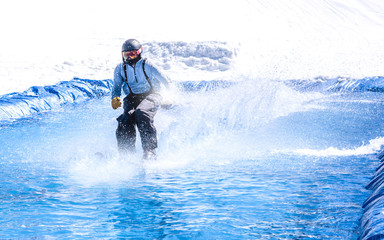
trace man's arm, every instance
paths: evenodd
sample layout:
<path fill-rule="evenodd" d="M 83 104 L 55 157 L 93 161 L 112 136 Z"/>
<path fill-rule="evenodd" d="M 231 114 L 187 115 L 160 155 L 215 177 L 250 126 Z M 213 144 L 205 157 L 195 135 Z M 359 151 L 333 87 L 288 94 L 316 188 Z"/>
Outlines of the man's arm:
<path fill-rule="evenodd" d="M 111 98 L 113 99 L 121 96 L 121 93 L 123 81 L 121 74 L 120 75 L 121 69 L 121 64 L 120 64 L 115 68 L 114 73 L 114 78 L 112 90 L 112 94 Z"/>
<path fill-rule="evenodd" d="M 121 74 L 120 75 L 121 69 L 121 64 L 120 64 L 115 68 L 114 73 L 114 80 L 113 84 L 111 97 L 112 99 L 111 104 L 113 109 L 115 109 L 119 108 L 122 104 L 120 99 L 123 81 Z"/>

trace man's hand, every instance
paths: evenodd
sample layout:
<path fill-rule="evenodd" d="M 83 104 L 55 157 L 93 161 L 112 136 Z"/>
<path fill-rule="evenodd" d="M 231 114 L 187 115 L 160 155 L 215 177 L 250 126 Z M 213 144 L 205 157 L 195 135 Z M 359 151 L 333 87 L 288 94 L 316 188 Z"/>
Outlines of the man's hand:
<path fill-rule="evenodd" d="M 114 99 L 113 97 L 111 104 L 113 109 L 117 109 L 117 108 L 121 107 L 122 104 L 120 100 L 120 97 L 115 97 Z"/>

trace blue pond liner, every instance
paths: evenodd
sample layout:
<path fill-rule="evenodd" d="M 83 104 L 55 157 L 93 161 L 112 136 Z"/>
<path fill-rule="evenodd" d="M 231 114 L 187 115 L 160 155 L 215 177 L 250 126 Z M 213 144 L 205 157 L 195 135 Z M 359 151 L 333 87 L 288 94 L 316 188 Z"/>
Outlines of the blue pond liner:
<path fill-rule="evenodd" d="M 33 114 L 56 109 L 66 104 L 79 103 L 91 99 L 109 95 L 113 85 L 113 80 L 109 79 L 101 80 L 95 80 L 75 78 L 69 81 L 64 81 L 54 85 L 46 86 L 33 86 L 23 92 L 18 92 L 7 94 L 0 96 L 0 121 L 7 121 L 30 116 Z M 361 79 L 348 79 L 340 77 L 331 79 L 319 77 L 314 79 L 306 80 L 293 80 L 285 82 L 290 86 L 300 91 L 311 91 L 334 92 L 353 91 L 366 92 L 384 92 L 384 77 L 369 77 Z M 235 82 L 224 80 L 212 80 L 210 81 L 189 81 L 177 82 L 177 85 L 181 91 L 189 92 L 206 91 L 213 91 L 220 88 L 226 88 L 237 84 Z"/>
<path fill-rule="evenodd" d="M 330 78 L 318 77 L 314 79 L 300 80 L 293 80 L 287 81 L 287 84 L 292 87 L 301 91 L 310 91 L 333 92 L 384 92 L 384 76 L 375 76 L 373 77 L 367 77 L 360 79 L 351 79 L 343 77 Z"/>
<path fill-rule="evenodd" d="M 75 78 L 73 80 L 60 82 L 58 84 L 47 86 L 33 86 L 23 92 L 18 92 L 7 94 L 0 96 L 0 121 L 7 121 L 30 116 L 33 114 L 60 108 L 63 105 L 83 102 L 90 99 L 106 96 L 110 94 L 114 82 L 110 79 L 102 80 L 94 80 Z M 212 81 L 187 81 L 177 83 L 179 88 L 183 91 L 193 92 L 200 91 L 210 91 L 231 86 L 233 82 L 222 80 L 214 80 Z"/>
<path fill-rule="evenodd" d="M 373 240 L 384 239 L 384 150 L 381 150 L 377 156 L 380 161 L 380 165 L 377 167 L 375 175 L 365 188 L 369 190 L 373 190 L 371 194 L 365 201 L 362 206 L 363 210 L 364 210 L 362 218 L 360 220 L 360 226 L 361 232 L 359 240 Z"/>
<path fill-rule="evenodd" d="M 74 78 L 73 80 L 61 82 L 55 85 L 45 86 L 33 86 L 23 92 L 16 92 L 0 96 L 0 120 L 7 120 L 24 117 L 37 113 L 54 109 L 69 103 L 78 103 L 93 98 L 104 96 L 109 94 L 112 87 L 112 80 L 93 80 Z"/>

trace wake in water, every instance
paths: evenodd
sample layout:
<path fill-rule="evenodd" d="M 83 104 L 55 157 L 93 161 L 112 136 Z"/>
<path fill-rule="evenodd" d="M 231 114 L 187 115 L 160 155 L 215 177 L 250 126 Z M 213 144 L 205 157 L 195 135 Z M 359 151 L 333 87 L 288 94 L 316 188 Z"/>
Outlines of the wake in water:
<path fill-rule="evenodd" d="M 156 117 L 159 141 L 159 158 L 157 162 L 143 163 L 140 158 L 140 151 L 129 159 L 130 164 L 122 162 L 116 150 L 114 132 L 116 113 L 108 109 L 108 98 L 101 100 L 105 105 L 101 108 L 95 105 L 96 113 L 91 109 L 87 110 L 89 116 L 99 116 L 101 110 L 109 112 L 107 121 L 102 126 L 106 127 L 97 138 L 98 143 L 90 140 L 97 131 L 93 130 L 87 133 L 86 142 L 82 136 L 73 144 L 72 156 L 67 156 L 73 165 L 72 170 L 77 173 L 72 176 L 83 176 L 84 178 L 102 180 L 107 183 L 113 179 L 118 179 L 122 180 L 137 176 L 136 173 L 144 169 L 151 172 L 160 169 L 184 168 L 189 165 L 206 163 L 217 164 L 229 163 L 239 158 L 254 158 L 270 152 L 275 149 L 275 138 L 276 132 L 263 132 L 266 127 L 273 123 L 277 119 L 286 117 L 293 113 L 304 112 L 317 107 L 313 102 L 323 96 L 321 93 L 300 93 L 281 82 L 258 79 L 248 79 L 244 76 L 235 81 L 225 81 L 179 82 L 179 89 L 174 96 L 177 104 L 169 110 L 161 109 Z M 100 158 L 93 153 L 101 151 L 105 158 Z M 101 124 L 92 119 L 90 124 L 95 125 Z M 137 143 L 137 149 L 140 149 L 140 139 Z M 78 149 L 77 145 L 81 145 L 83 149 Z M 103 167 L 106 161 L 109 167 Z M 95 149 L 95 145 L 99 147 Z"/>
<path fill-rule="evenodd" d="M 368 141 L 370 142 L 366 144 L 362 144 L 361 146 L 349 149 L 340 149 L 332 147 L 325 149 L 321 150 L 307 149 L 298 149 L 293 152 L 295 154 L 309 156 L 325 157 L 330 156 L 351 156 L 376 154 L 383 148 L 384 144 L 384 137 L 379 137 Z"/>
<path fill-rule="evenodd" d="M 336 92 L 298 91 L 279 81 L 248 80 L 244 77 L 242 81 L 237 81 L 233 84 L 214 85 L 218 82 L 203 82 L 207 87 L 203 87 L 197 82 L 193 85 L 189 82 L 181 86 L 180 91 L 175 95 L 178 104 L 168 111 L 161 110 L 156 117 L 159 139 L 159 159 L 155 162 L 142 162 L 140 149 L 136 155 L 123 159 L 118 154 L 115 148 L 113 133 L 115 124 L 113 116 L 109 117 L 110 133 L 106 134 L 110 139 L 104 139 L 105 144 L 94 150 L 74 153 L 76 157 L 71 161 L 73 174 L 81 182 L 119 182 L 142 176 L 147 173 L 199 166 L 231 164 L 240 159 L 256 159 L 263 156 L 282 154 L 301 156 L 328 157 L 355 156 L 373 154 L 379 150 L 384 143 L 384 138 L 380 137 L 381 127 L 366 134 L 366 126 L 377 121 L 376 119 L 361 120 L 373 102 L 362 101 L 358 98 L 351 103 L 351 98 Z M 102 151 L 106 158 L 100 159 L 94 155 L 95 151 Z M 357 136 L 339 134 L 340 132 L 356 132 Z M 136 146 L 140 146 L 139 139 Z M 352 95 L 357 94 L 351 90 Z M 349 91 L 345 88 L 342 92 Z M 334 119 L 330 123 L 329 118 Z"/>

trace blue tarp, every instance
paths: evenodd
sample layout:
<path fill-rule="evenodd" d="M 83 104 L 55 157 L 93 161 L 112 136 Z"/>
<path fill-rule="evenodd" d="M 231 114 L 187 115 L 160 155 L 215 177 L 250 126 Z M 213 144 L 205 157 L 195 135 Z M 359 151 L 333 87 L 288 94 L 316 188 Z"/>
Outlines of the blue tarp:
<path fill-rule="evenodd" d="M 64 81 L 54 85 L 46 86 L 33 86 L 23 92 L 18 92 L 7 94 L 0 96 L 0 121 L 15 119 L 29 116 L 33 114 L 59 108 L 64 105 L 70 103 L 79 103 L 91 99 L 109 95 L 110 94 L 113 83 L 112 79 L 100 80 L 94 80 L 75 78 L 70 81 Z M 220 88 L 231 86 L 234 83 L 222 80 L 216 80 L 214 81 L 187 81 L 178 83 L 178 87 L 183 91 L 188 91 L 192 92 L 197 91 L 211 91 Z"/>
<path fill-rule="evenodd" d="M 55 85 L 47 86 L 35 86 L 31 87 L 25 91 L 20 93 L 16 92 L 0 96 L 0 121 L 3 120 L 25 117 L 35 113 L 51 110 L 68 103 L 78 103 L 89 99 L 108 95 L 112 86 L 112 80 L 89 80 L 76 78 L 70 81 L 64 81 Z"/>
<path fill-rule="evenodd" d="M 58 108 L 63 105 L 70 103 L 79 103 L 90 99 L 109 95 L 113 84 L 112 79 L 100 80 L 94 80 L 75 78 L 73 80 L 60 82 L 58 84 L 47 86 L 33 86 L 23 92 L 19 92 L 7 94 L 0 96 L 0 121 L 15 119 L 32 115 L 32 114 L 46 111 Z M 384 92 L 384 77 L 374 77 L 359 79 L 347 79 L 342 77 L 329 79 L 320 77 L 312 80 L 293 80 L 285 82 L 290 86 L 300 91 L 313 91 L 332 92 L 355 91 Z M 230 87 L 236 83 L 224 80 L 213 80 L 211 81 L 186 81 L 177 83 L 179 88 L 183 91 L 191 92 L 200 91 L 211 91 L 216 89 Z"/>
<path fill-rule="evenodd" d="M 377 155 L 380 161 L 380 165 L 378 167 L 374 176 L 366 188 L 372 191 L 371 195 L 366 199 L 362 206 L 364 212 L 362 217 L 360 221 L 361 234 L 359 240 L 373 240 L 384 239 L 384 150 Z"/>
<path fill-rule="evenodd" d="M 384 92 L 384 77 L 378 76 L 373 77 L 368 77 L 361 79 L 351 79 L 342 77 L 332 78 L 331 79 L 320 77 L 314 79 L 304 80 L 294 80 L 288 81 L 288 84 L 296 89 L 303 91 L 310 91 L 333 92 L 365 92 L 363 91 L 370 92 Z"/>

